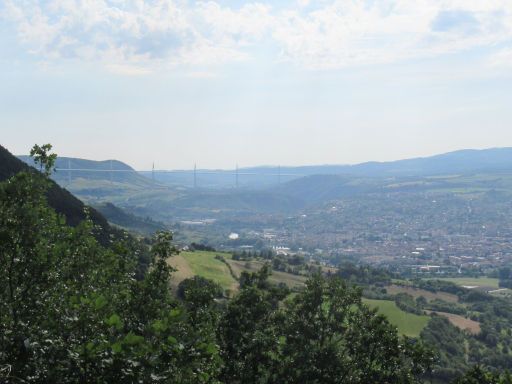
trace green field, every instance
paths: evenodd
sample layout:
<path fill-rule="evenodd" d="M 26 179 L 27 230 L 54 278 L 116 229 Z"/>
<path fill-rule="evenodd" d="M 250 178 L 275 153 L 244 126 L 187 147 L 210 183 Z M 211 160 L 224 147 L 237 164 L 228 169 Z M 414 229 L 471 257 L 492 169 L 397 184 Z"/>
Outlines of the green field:
<path fill-rule="evenodd" d="M 482 287 L 499 288 L 499 279 L 495 278 L 482 277 L 476 278 L 466 277 L 454 278 L 437 278 L 435 279 L 449 281 L 461 286 L 475 286 Z"/>
<path fill-rule="evenodd" d="M 238 290 L 238 282 L 234 279 L 225 263 L 215 258 L 216 255 L 222 255 L 231 266 L 234 274 L 238 277 L 242 271 L 252 272 L 256 272 L 263 267 L 264 263 L 260 261 L 238 261 L 232 260 L 230 254 L 219 252 L 193 251 L 195 252 L 181 252 L 178 256 L 170 257 L 168 263 L 178 270 L 173 273 L 173 286 L 176 287 L 184 279 L 197 275 L 210 279 L 218 283 L 225 289 L 230 289 L 234 291 Z M 307 278 L 304 276 L 299 276 L 279 271 L 273 271 L 268 280 L 274 284 L 283 283 L 287 285 L 291 288 L 303 285 Z"/>
<path fill-rule="evenodd" d="M 187 262 L 190 268 L 195 275 L 201 276 L 212 280 L 220 284 L 225 289 L 233 289 L 237 284 L 236 280 L 231 277 L 228 267 L 224 263 L 214 258 L 219 252 L 210 252 L 196 251 L 194 252 L 181 252 L 180 254 Z"/>
<path fill-rule="evenodd" d="M 411 337 L 418 337 L 423 329 L 431 317 L 423 315 L 417 315 L 405 312 L 397 307 L 394 301 L 386 300 L 379 300 L 365 299 L 364 297 L 363 302 L 372 308 L 378 308 L 378 313 L 385 315 L 390 323 L 397 327 L 399 333 Z"/>

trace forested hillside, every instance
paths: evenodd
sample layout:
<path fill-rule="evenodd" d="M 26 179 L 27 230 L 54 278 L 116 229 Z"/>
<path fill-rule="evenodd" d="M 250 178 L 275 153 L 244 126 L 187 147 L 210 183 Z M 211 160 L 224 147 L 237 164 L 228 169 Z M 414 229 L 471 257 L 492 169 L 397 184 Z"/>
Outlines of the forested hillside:
<path fill-rule="evenodd" d="M 151 235 L 157 231 L 167 229 L 164 224 L 154 221 L 149 218 L 142 218 L 126 212 L 113 204 L 107 202 L 95 206 L 96 209 L 111 223 L 127 230 L 146 235 Z"/>
<path fill-rule="evenodd" d="M 118 235 L 118 232 L 110 227 L 107 221 L 98 211 L 88 206 L 86 214 L 86 206 L 77 198 L 56 183 L 50 180 L 49 185 L 46 191 L 46 195 L 49 206 L 53 208 L 58 213 L 64 215 L 67 225 L 76 226 L 80 223 L 85 220 L 87 216 L 91 219 L 93 223 L 101 228 L 96 234 L 97 238 L 104 244 L 108 243 L 112 235 Z M 4 181 L 12 177 L 20 172 L 27 172 L 36 173 L 36 170 L 14 156 L 5 148 L 0 145 L 0 181 Z"/>

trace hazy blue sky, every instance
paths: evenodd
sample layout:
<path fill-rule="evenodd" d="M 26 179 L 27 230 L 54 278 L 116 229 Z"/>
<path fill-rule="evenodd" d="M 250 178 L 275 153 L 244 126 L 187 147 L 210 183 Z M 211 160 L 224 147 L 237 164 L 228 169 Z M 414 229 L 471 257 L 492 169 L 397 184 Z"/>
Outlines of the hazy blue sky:
<path fill-rule="evenodd" d="M 93 0 L 0 0 L 0 143 L 16 154 L 26 153 L 33 143 L 52 142 L 58 154 L 95 159 L 120 159 L 139 169 L 149 169 L 153 160 L 158 168 L 191 168 L 196 161 L 199 167 L 231 168 L 235 165 L 352 163 L 370 160 L 387 160 L 427 155 L 465 148 L 512 146 L 512 0 L 456 0 L 278 1 Z"/>

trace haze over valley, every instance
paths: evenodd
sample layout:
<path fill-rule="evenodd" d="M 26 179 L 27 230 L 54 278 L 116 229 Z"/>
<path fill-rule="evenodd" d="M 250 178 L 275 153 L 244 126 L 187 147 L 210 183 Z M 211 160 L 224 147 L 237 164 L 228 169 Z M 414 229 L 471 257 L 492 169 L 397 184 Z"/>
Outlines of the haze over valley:
<path fill-rule="evenodd" d="M 379 265 L 405 272 L 433 269 L 437 272 L 456 273 L 491 270 L 512 262 L 512 204 L 512 147 L 483 150 L 464 150 L 430 157 L 384 163 L 372 162 L 349 166 L 260 167 L 227 171 L 210 170 L 137 172 L 128 165 L 117 161 L 91 161 L 60 157 L 53 178 L 61 185 L 101 212 L 114 223 L 126 228 L 141 226 L 145 219 L 145 232 L 165 227 L 173 230 L 182 246 L 194 242 L 225 250 L 258 250 L 273 248 L 292 254 L 299 253 L 334 265 L 342 260 Z"/>

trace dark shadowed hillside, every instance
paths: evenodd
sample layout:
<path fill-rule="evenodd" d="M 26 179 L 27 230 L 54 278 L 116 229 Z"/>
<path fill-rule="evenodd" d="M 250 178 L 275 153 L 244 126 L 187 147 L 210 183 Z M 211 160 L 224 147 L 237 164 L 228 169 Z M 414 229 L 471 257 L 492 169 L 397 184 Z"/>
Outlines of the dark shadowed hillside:
<path fill-rule="evenodd" d="M 59 213 L 64 215 L 68 224 L 74 227 L 86 218 L 84 210 L 86 207 L 81 201 L 69 192 L 53 182 L 47 196 L 49 205 Z M 30 169 L 35 170 L 19 159 L 2 146 L 0 146 L 0 181 L 5 180 L 22 171 Z M 93 222 L 102 229 L 97 235 L 98 239 L 104 244 L 107 244 L 111 235 L 115 235 L 118 231 L 110 227 L 106 219 L 97 211 L 93 208 L 89 208 L 89 215 Z"/>
<path fill-rule="evenodd" d="M 148 218 L 144 219 L 127 212 L 113 204 L 107 202 L 95 206 L 96 209 L 111 223 L 126 229 L 132 231 L 148 235 L 155 233 L 157 231 L 166 229 L 165 225 Z"/>

